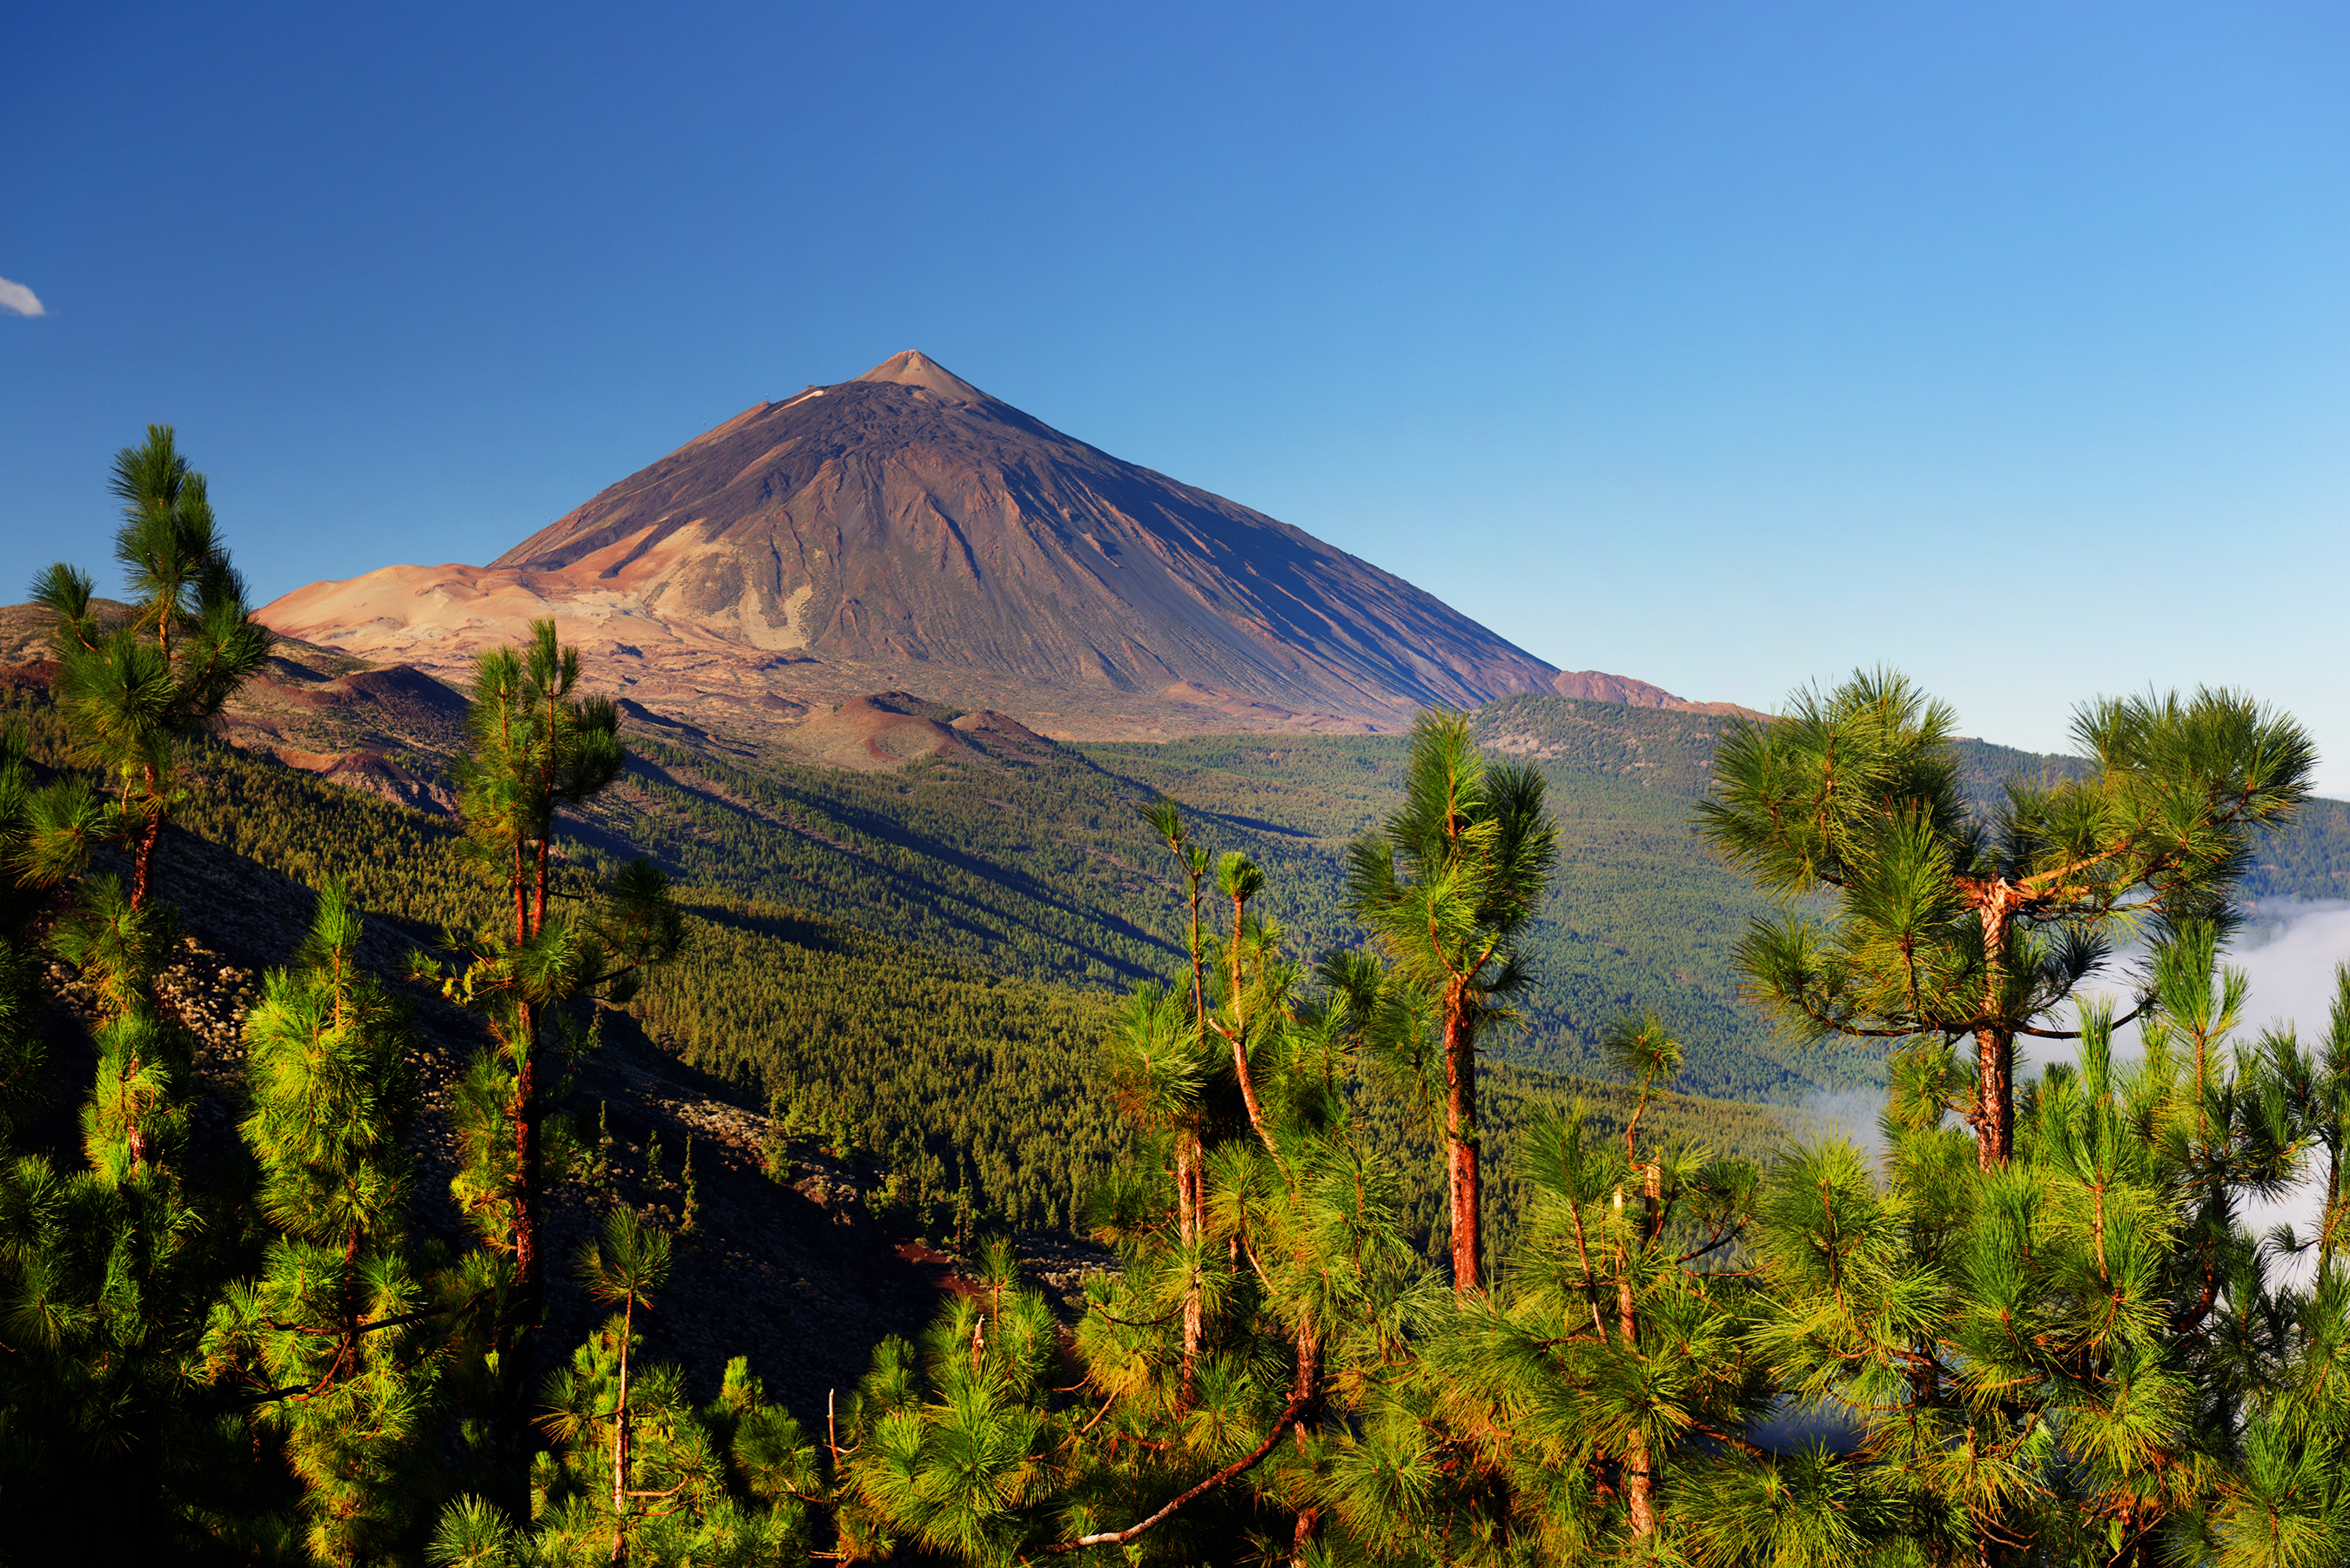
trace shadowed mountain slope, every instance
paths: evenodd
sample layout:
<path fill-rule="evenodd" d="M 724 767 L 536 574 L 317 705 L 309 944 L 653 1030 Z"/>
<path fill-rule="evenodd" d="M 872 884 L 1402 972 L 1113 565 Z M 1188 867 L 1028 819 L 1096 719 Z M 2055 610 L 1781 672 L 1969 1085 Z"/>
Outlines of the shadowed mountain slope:
<path fill-rule="evenodd" d="M 902 353 L 860 379 L 754 407 L 608 489 L 501 556 L 487 567 L 397 567 L 296 591 L 262 612 L 273 628 L 353 652 L 432 664 L 516 633 L 532 616 L 554 614 L 590 652 L 645 659 L 674 653 L 756 666 L 773 688 L 823 685 L 802 663 L 904 669 L 900 683 L 937 697 L 923 670 L 993 676 L 1058 691 L 1153 701 L 1198 715 L 1197 688 L 1300 711 L 1397 722 L 1430 702 L 1467 706 L 1511 692 L 1548 691 L 1555 670 L 1409 583 L 1260 513 L 1100 452 L 980 391 L 919 354 Z"/>

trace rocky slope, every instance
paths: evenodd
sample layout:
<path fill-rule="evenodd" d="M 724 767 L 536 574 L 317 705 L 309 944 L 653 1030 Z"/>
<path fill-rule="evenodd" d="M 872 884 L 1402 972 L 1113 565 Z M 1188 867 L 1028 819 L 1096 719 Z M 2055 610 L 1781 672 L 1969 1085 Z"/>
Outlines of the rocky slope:
<path fill-rule="evenodd" d="M 1596 670 L 1561 672 L 1549 683 L 1552 691 L 1563 697 L 1676 711 L 1759 719 L 1769 715 L 1730 702 L 1689 701 L 1646 682 Z"/>
<path fill-rule="evenodd" d="M 444 813 L 454 805 L 442 775 L 447 762 L 463 745 L 466 699 L 460 691 L 406 664 L 383 666 L 293 639 L 282 639 L 265 669 L 243 686 L 213 725 L 216 732 L 235 744 L 346 787 L 361 789 L 417 809 Z M 47 692 L 57 666 L 50 658 L 50 618 L 36 605 L 0 606 L 0 689 Z M 101 612 L 123 614 L 125 606 L 99 599 Z"/>

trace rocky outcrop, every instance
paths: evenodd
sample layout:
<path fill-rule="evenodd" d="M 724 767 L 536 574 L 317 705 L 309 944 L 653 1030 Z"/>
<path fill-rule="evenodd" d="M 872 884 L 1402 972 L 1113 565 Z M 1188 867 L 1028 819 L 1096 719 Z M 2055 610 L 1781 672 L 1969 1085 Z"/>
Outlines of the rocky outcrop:
<path fill-rule="evenodd" d="M 1551 690 L 1560 696 L 1668 711 L 1760 719 L 1769 717 L 1758 711 L 1728 702 L 1688 701 L 1650 684 L 1628 678 L 1594 670 L 1558 673 L 1550 683 Z"/>

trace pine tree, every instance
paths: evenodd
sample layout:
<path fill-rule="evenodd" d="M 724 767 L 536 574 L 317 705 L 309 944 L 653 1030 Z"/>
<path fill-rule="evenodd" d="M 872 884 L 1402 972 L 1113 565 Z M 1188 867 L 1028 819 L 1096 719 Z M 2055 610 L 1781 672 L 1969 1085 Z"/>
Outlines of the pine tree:
<path fill-rule="evenodd" d="M 1488 763 L 1475 748 L 1466 715 L 1430 710 L 1416 721 L 1405 804 L 1378 833 L 1357 841 L 1348 853 L 1352 908 L 1384 950 L 1398 981 L 1423 996 L 1439 1018 L 1445 1086 L 1445 1147 L 1451 1251 L 1456 1292 L 1469 1293 L 1484 1289 L 1476 1053 L 1484 1035 L 1513 1017 L 1507 1002 L 1529 982 L 1517 942 L 1538 911 L 1557 852 L 1556 827 L 1544 809 L 1543 776 L 1530 765 Z"/>
<path fill-rule="evenodd" d="M 1965 799 L 1951 741 L 1954 713 L 1897 674 L 1860 672 L 1831 692 L 1798 691 L 1782 719 L 1732 724 L 1716 754 L 1714 794 L 1700 805 L 1703 834 L 1729 863 L 1789 898 L 1825 893 L 1835 910 L 1827 923 L 1799 916 L 1756 923 L 1738 957 L 1759 1002 L 1797 1032 L 1897 1040 L 1918 1035 L 1973 1038 L 1978 1091 L 1969 1115 L 1987 1171 L 2010 1158 L 2014 1110 L 2012 1056 L 2018 1036 L 2069 1040 L 2076 1032 L 2049 1026 L 2078 986 L 2107 962 L 2110 931 L 2142 928 L 2158 950 L 2183 921 L 2230 922 L 2230 888 L 2246 867 L 2256 835 L 2286 824 L 2307 795 L 2315 753 L 2300 727 L 2241 694 L 2200 690 L 2195 696 L 2100 701 L 2078 711 L 2074 737 L 2090 763 L 2085 776 L 2040 784 L 2012 780 L 2002 801 L 1981 808 Z"/>
<path fill-rule="evenodd" d="M 50 1060 L 36 1015 L 40 996 L 39 943 L 31 925 L 44 899 L 26 887 L 25 858 L 33 830 L 31 818 L 36 790 L 24 754 L 23 732 L 12 727 L 0 732 L 0 1150 L 6 1147 L 19 1114 L 36 1101 L 46 1085 Z"/>
<path fill-rule="evenodd" d="M 1201 982 L 1208 1031 L 1180 986 L 1139 986 L 1108 1032 L 1105 1047 L 1118 1095 L 1145 1136 L 1146 1160 L 1123 1168 L 1087 1199 L 1088 1226 L 1120 1249 L 1120 1273 L 1093 1278 L 1076 1341 L 1085 1375 L 1078 1390 L 1060 1389 L 1052 1320 L 1000 1241 L 983 1250 L 976 1297 L 955 1302 L 918 1346 L 887 1342 L 847 1414 L 850 1435 L 837 1521 L 846 1552 L 870 1556 L 910 1546 L 977 1563 L 1114 1547 L 1173 1555 L 1227 1552 L 1240 1532 L 1252 1532 L 1253 1553 L 1302 1563 L 1390 1553 L 1411 1530 L 1438 1525 L 1428 1502 L 1449 1490 L 1412 1400 L 1426 1394 L 1409 1347 L 1433 1282 L 1400 1231 L 1392 1174 L 1355 1139 L 1347 1094 L 1370 1021 L 1356 1003 L 1380 988 L 1357 963 L 1333 966 L 1361 982 L 1300 998 L 1301 969 L 1282 955 L 1282 932 L 1250 909 L 1263 884 L 1246 862 L 1227 859 L 1217 871 L 1234 924 Z M 1201 1137 L 1196 1179 L 1174 1159 L 1171 1137 L 1189 1128 Z M 1188 1188 L 1197 1229 L 1188 1234 L 1180 1215 Z M 1399 1469 L 1413 1501 L 1392 1495 Z"/>
<path fill-rule="evenodd" d="M 93 877 L 81 888 L 81 906 L 60 922 L 52 936 L 58 955 L 74 964 L 98 994 L 104 1016 L 95 1036 L 99 1057 L 92 1096 L 82 1112 L 85 1154 L 91 1166 L 117 1182 L 126 1181 L 152 1164 L 172 1160 L 185 1137 L 192 1041 L 159 1006 L 153 987 L 176 937 L 176 923 L 168 909 L 138 907 L 117 878 Z"/>
<path fill-rule="evenodd" d="M 1188 999 L 1152 986 L 1137 987 L 1112 1038 L 1123 1059 L 1117 1065 L 1128 1115 L 1162 1131 L 1171 1147 L 1179 1239 L 1193 1275 L 1183 1302 L 1182 1357 L 1179 1398 L 1188 1400 L 1204 1332 L 1204 1282 L 1198 1276 L 1207 1262 L 1201 1256 L 1201 1167 L 1209 1052 L 1207 959 L 1201 919 L 1202 886 L 1208 865 L 1206 850 L 1190 843 L 1177 803 L 1161 797 L 1146 809 L 1146 819 L 1175 858 L 1186 882 L 1188 916 Z"/>
<path fill-rule="evenodd" d="M 411 1263 L 405 1231 L 411 1156 L 402 1145 L 416 1112 L 408 1018 L 359 964 L 360 918 L 338 883 L 322 886 L 312 931 L 290 967 L 268 974 L 265 997 L 244 1025 L 252 1108 L 240 1127 L 262 1170 L 257 1204 L 277 1231 L 259 1278 L 234 1290 L 215 1311 L 207 1343 L 217 1366 L 259 1385 L 255 1398 L 285 1438 L 287 1460 L 306 1489 L 307 1543 L 312 1561 L 343 1564 L 381 1557 L 402 1541 L 423 1500 L 421 1483 L 438 1376 L 438 1336 Z"/>
<path fill-rule="evenodd" d="M 96 995 L 96 1073 L 81 1117 L 86 1170 L 61 1170 L 42 1156 L 14 1158 L 0 1168 L 0 1490 L 43 1504 L 12 1513 L 10 1550 L 34 1557 L 174 1556 L 266 1528 L 270 1488 L 242 1424 L 205 1390 L 200 1344 L 207 1311 L 240 1246 L 227 1171 L 192 1181 L 184 1161 L 194 1041 L 158 994 L 157 978 L 176 936 L 170 913 L 151 901 L 154 846 L 178 794 L 178 752 L 266 656 L 271 639 L 244 611 L 242 586 L 214 531 L 203 481 L 175 452 L 168 427 L 150 427 L 148 444 L 118 456 L 115 488 L 126 512 L 115 547 L 136 600 L 128 615 L 98 613 L 88 576 L 59 564 L 35 585 L 35 598 L 52 613 L 56 702 L 71 762 L 97 772 L 103 790 L 74 773 L 35 789 L 12 734 L 0 759 L 0 842 L 8 872 L 0 898 L 0 1120 L 18 1096 L 40 1086 L 42 1057 L 31 1014 L 37 990 L 32 917 L 54 909 L 53 945 Z M 111 841 L 130 851 L 130 887 L 108 876 L 71 888 L 94 845 Z"/>
<path fill-rule="evenodd" d="M 2309 1364 L 2292 1340 L 2301 1303 L 2263 1277 L 2262 1243 L 2242 1227 L 2241 1201 L 2289 1182 L 2308 1138 L 2290 1115 L 2282 1040 L 2238 1052 L 2226 1034 L 2241 977 L 2217 972 L 2210 929 L 2188 925 L 2167 951 L 2144 1055 L 2134 1066 L 2116 1060 L 2109 1007 L 2082 1009 L 2077 1064 L 2055 1064 L 2020 1102 L 2011 1160 L 1986 1172 L 1949 1111 L 1966 1101 L 1969 1078 L 1944 1042 L 1913 1046 L 1898 1059 L 1883 1128 L 1891 1147 L 1881 1185 L 1847 1145 L 1808 1148 L 1773 1172 L 1761 1202 L 1756 1243 L 1767 1273 L 1766 1311 L 1749 1340 L 1794 1397 L 1840 1401 L 1863 1426 L 1867 1470 L 1858 1476 L 1889 1542 L 1926 1554 L 1968 1550 L 1982 1563 L 2088 1561 L 2141 1564 L 2183 1551 L 2221 1513 L 2258 1493 L 2275 1453 L 2236 1442 Z"/>
<path fill-rule="evenodd" d="M 548 1146 L 548 1118 L 566 1091 L 552 1059 L 587 1047 L 594 1022 L 578 1017 L 579 1005 L 624 1002 L 634 993 L 645 967 L 673 958 L 682 941 L 682 920 L 663 874 L 647 859 L 621 867 L 601 889 L 558 888 L 553 838 L 557 811 L 581 804 L 614 783 L 624 767 L 615 711 L 608 700 L 576 698 L 581 670 L 577 650 L 559 645 L 552 620 L 540 620 L 527 644 L 479 655 L 466 722 L 472 751 L 452 766 L 472 855 L 496 893 L 494 919 L 461 949 L 453 973 L 426 963 L 421 971 L 484 1020 L 498 1046 L 473 1061 L 458 1094 L 460 1137 L 467 1158 L 452 1188 L 511 1274 L 488 1346 L 498 1387 L 489 1432 L 494 1464 L 505 1473 L 499 1498 L 517 1519 L 524 1509 L 522 1462 L 531 1436 L 524 1407 L 531 1383 L 532 1334 L 545 1319 L 541 1222 L 547 1182 L 562 1168 L 567 1150 Z"/>
<path fill-rule="evenodd" d="M 1531 1190 L 1524 1231 L 1505 1272 L 1506 1292 L 1491 1301 L 1464 1300 L 1453 1324 L 1429 1346 L 1450 1395 L 1451 1422 L 1507 1501 L 1508 1529 L 1553 1561 L 1659 1558 L 1688 1539 L 1669 1514 L 1675 1500 L 1713 1484 L 1751 1449 L 1744 1433 L 1771 1391 L 1741 1340 L 1751 1317 L 1738 1251 L 1758 1179 L 1752 1166 L 1645 1144 L 1640 1130 L 1650 1105 L 1679 1071 L 1683 1049 L 1653 1015 L 1618 1020 L 1603 1039 L 1612 1066 L 1639 1088 L 1619 1147 L 1586 1141 L 1582 1111 L 1536 1120 L 1520 1144 L 1521 1174 Z"/>
<path fill-rule="evenodd" d="M 596 1562 L 676 1564 L 797 1561 L 806 1543 L 808 1501 L 819 1493 L 814 1449 L 788 1413 L 766 1403 L 761 1385 L 740 1356 L 727 1364 L 718 1399 L 698 1409 L 686 1398 L 679 1367 L 641 1362 L 636 1314 L 650 1309 L 670 1270 L 670 1241 L 628 1209 L 608 1215 L 600 1238 L 581 1249 L 580 1279 L 597 1301 L 620 1309 L 544 1387 L 545 1427 L 554 1445 L 533 1468 L 534 1505 L 523 1528 L 478 1498 L 459 1498 L 445 1508 L 428 1556 L 435 1563 L 458 1565 Z"/>
<path fill-rule="evenodd" d="M 39 814 L 45 829 L 36 857 L 48 881 L 70 872 L 92 841 L 121 841 L 132 857 L 130 905 L 141 907 L 150 896 L 154 854 L 177 792 L 177 753 L 265 662 L 275 639 L 245 606 L 244 583 L 217 535 L 205 480 L 177 450 L 171 426 L 150 425 L 146 444 L 119 452 L 111 488 L 124 509 L 114 554 L 136 598 L 126 618 L 102 614 L 94 604 L 94 579 L 65 563 L 55 564 L 33 587 L 33 598 L 52 614 L 56 701 L 70 729 L 75 760 L 109 781 L 112 798 L 99 805 L 78 782 L 67 782 Z"/>
<path fill-rule="evenodd" d="M 60 1171 L 45 1156 L 23 1155 L 0 1167 L 0 1485 L 46 1505 L 12 1515 L 11 1547 L 33 1559 L 185 1553 L 268 1506 L 256 1495 L 241 1424 L 205 1397 L 201 1339 L 209 1305 L 222 1284 L 228 1215 L 193 1200 L 182 1160 L 190 1100 L 188 1034 L 157 1004 L 156 972 L 172 939 L 167 910 L 133 908 L 118 882 L 104 877 L 85 890 L 85 907 L 58 927 L 57 948 L 94 987 L 100 1008 L 95 1081 L 81 1116 L 88 1170 Z"/>
<path fill-rule="evenodd" d="M 612 1521 L 611 1562 L 627 1562 L 629 1522 L 633 1508 L 629 1354 L 635 1338 L 634 1315 L 639 1307 L 651 1308 L 651 1293 L 662 1288 L 669 1276 L 671 1246 L 668 1238 L 644 1226 L 632 1210 L 622 1209 L 608 1217 L 600 1241 L 583 1248 L 577 1266 L 590 1296 L 601 1304 L 621 1308 L 616 1344 L 618 1350 L 617 1391 L 610 1417 L 613 1428 L 610 1494 Z"/>

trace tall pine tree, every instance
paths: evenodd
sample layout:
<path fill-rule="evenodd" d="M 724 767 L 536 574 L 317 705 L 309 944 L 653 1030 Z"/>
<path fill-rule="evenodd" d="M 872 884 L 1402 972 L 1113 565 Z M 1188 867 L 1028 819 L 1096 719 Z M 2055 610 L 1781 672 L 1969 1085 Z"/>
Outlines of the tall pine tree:
<path fill-rule="evenodd" d="M 1703 833 L 1726 861 L 1789 899 L 1825 894 L 1834 913 L 1825 921 L 1800 915 L 1756 921 L 1739 953 L 1755 998 L 1788 1027 L 1817 1036 L 1971 1038 L 1977 1089 L 1968 1115 L 1986 1171 L 2006 1162 L 2012 1147 L 2017 1038 L 2077 1039 L 2054 1021 L 2080 984 L 2106 964 L 2116 929 L 2142 930 L 2158 950 L 2185 921 L 2230 922 L 2230 893 L 2260 833 L 2286 824 L 2308 794 L 2315 752 L 2299 726 L 2236 692 L 2098 701 L 2079 711 L 2074 734 L 2090 766 L 2081 777 L 2010 782 L 2001 800 L 1982 805 L 1966 797 L 1952 742 L 1954 713 L 1899 675 L 1860 672 L 1830 692 L 1799 691 L 1781 719 L 1732 724 L 1716 754 L 1714 794 L 1701 804 Z"/>
<path fill-rule="evenodd" d="M 414 1155 L 404 1145 L 417 1109 L 409 1019 L 360 963 L 361 918 L 338 883 L 321 888 L 313 929 L 290 967 L 268 974 L 264 999 L 244 1023 L 250 1109 L 240 1129 L 261 1170 L 257 1204 L 276 1231 L 259 1278 L 233 1289 L 214 1313 L 208 1345 L 220 1371 L 240 1373 L 266 1419 L 284 1435 L 287 1460 L 306 1490 L 307 1545 L 314 1562 L 337 1565 L 380 1559 L 403 1542 L 425 1501 L 442 1337 L 407 1243 L 407 1210 Z"/>
<path fill-rule="evenodd" d="M 603 888 L 560 885 L 554 836 L 558 812 L 588 800 L 619 778 L 625 762 L 611 701 L 577 696 L 581 665 L 577 650 L 560 645 L 552 620 L 537 621 L 527 644 L 487 650 L 478 658 L 467 720 L 470 752 L 452 767 L 472 854 L 496 895 L 491 920 L 461 948 L 454 971 L 430 970 L 450 997 L 477 1012 L 497 1044 L 473 1061 L 456 1096 L 464 1162 L 453 1187 L 509 1274 L 492 1326 L 490 1440 L 500 1501 L 517 1520 L 526 1516 L 525 1468 L 532 1431 L 527 1412 L 536 1331 L 544 1319 L 543 1214 L 547 1186 L 567 1162 L 566 1150 L 549 1147 L 548 1124 L 566 1090 L 557 1059 L 585 1047 L 592 1033 L 577 1003 L 625 1002 L 639 983 L 643 967 L 672 958 L 682 940 L 682 921 L 662 873 L 647 859 L 622 867 Z"/>
<path fill-rule="evenodd" d="M 105 780 L 109 795 L 100 803 L 74 784 L 42 815 L 48 841 L 38 852 L 51 879 L 75 867 L 77 851 L 94 839 L 120 842 L 130 853 L 130 907 L 142 907 L 151 894 L 155 853 L 176 794 L 178 753 L 267 659 L 275 637 L 249 613 L 244 583 L 217 532 L 205 479 L 177 449 L 172 426 L 151 425 L 144 445 L 123 449 L 116 457 L 112 490 L 123 507 L 113 554 L 135 598 L 127 614 L 104 609 L 94 601 L 94 579 L 76 567 L 58 562 L 34 584 L 33 597 L 52 615 L 56 701 L 70 729 L 74 759 Z"/>
<path fill-rule="evenodd" d="M 1385 952 L 1396 980 L 1418 992 L 1438 1017 L 1445 1088 L 1444 1138 L 1451 1253 L 1456 1291 L 1467 1294 L 1484 1288 L 1481 1148 L 1477 1107 L 1477 1055 L 1482 1038 L 1513 1017 L 1509 1002 L 1530 981 L 1517 942 L 1537 913 L 1557 852 L 1556 828 L 1544 805 L 1544 780 L 1532 765 L 1489 763 L 1475 747 L 1466 715 L 1430 710 L 1416 723 L 1404 803 L 1378 833 L 1358 839 L 1349 850 L 1352 908 Z"/>

